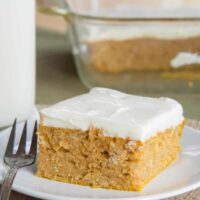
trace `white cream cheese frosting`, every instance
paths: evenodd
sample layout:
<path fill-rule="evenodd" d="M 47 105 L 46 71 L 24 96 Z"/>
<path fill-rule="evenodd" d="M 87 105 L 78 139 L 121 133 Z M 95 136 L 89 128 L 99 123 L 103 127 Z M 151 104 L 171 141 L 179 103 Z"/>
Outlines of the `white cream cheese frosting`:
<path fill-rule="evenodd" d="M 90 42 L 100 41 L 105 40 L 116 40 L 118 41 L 131 39 L 150 38 L 166 40 L 179 39 L 185 39 L 189 38 L 200 37 L 200 22 L 179 22 L 175 21 L 177 22 L 145 22 L 135 23 L 131 25 L 133 26 L 128 26 L 122 25 L 106 27 L 107 26 L 96 26 L 92 27 L 92 26 L 88 29 L 81 29 L 81 30 L 83 34 L 83 40 Z"/>
<path fill-rule="evenodd" d="M 128 138 L 135 140 L 144 141 L 149 139 L 149 138 L 166 129 L 175 127 L 183 121 L 183 107 L 176 101 L 169 98 L 151 98 L 131 95 L 110 89 L 102 88 L 94 88 L 88 93 L 63 101 L 41 111 L 42 119 L 43 117 L 42 125 L 53 127 L 57 127 L 75 129 L 87 130 L 92 127 L 100 128 L 103 129 L 105 136 Z"/>
<path fill-rule="evenodd" d="M 195 64 L 200 64 L 200 55 L 197 53 L 183 52 L 181 52 L 177 54 L 176 57 L 171 60 L 171 66 L 174 68 L 178 68 L 182 67 L 186 65 Z"/>

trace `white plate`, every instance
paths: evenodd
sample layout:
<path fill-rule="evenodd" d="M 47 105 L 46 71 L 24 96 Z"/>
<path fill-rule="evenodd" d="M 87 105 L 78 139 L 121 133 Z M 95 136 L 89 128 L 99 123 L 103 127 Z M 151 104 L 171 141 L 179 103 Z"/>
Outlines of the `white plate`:
<path fill-rule="evenodd" d="M 74 199 L 78 200 L 83 199 L 92 200 L 90 199 L 100 200 L 107 199 L 111 200 L 116 199 L 120 200 L 124 199 L 129 200 L 152 200 L 161 199 L 173 196 L 187 192 L 200 187 L 200 132 L 192 128 L 186 127 L 181 141 L 182 145 L 182 152 L 178 159 L 169 167 L 157 177 L 149 184 L 145 188 L 142 192 L 126 192 L 113 190 L 99 189 L 95 189 L 88 187 L 62 183 L 61 182 L 51 181 L 45 179 L 39 178 L 34 175 L 36 170 L 35 166 L 20 169 L 15 179 L 13 187 L 14 190 L 24 194 L 39 198 L 53 200 L 70 200 Z M 2 172 L 5 173 L 5 167 L 3 164 L 2 160 L 5 148 L 9 137 L 10 129 L 6 129 L 0 133 L 0 175 L 2 179 Z M 28 138 L 30 139 L 30 134 L 32 130 L 32 123 L 30 122 L 28 126 L 29 132 Z M 22 129 L 23 124 L 18 124 L 17 129 L 18 133 L 20 133 Z M 19 134 L 17 134 L 16 142 L 19 140 Z"/>

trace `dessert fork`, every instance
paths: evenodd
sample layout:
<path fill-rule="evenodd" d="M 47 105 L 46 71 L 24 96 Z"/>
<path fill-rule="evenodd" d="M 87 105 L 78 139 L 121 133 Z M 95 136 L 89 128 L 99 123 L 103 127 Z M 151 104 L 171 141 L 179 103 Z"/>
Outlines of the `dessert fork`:
<path fill-rule="evenodd" d="M 31 165 L 35 162 L 37 150 L 37 134 L 36 136 L 37 128 L 37 122 L 36 120 L 33 132 L 32 140 L 29 153 L 26 153 L 26 149 L 27 125 L 27 120 L 25 123 L 17 151 L 15 152 L 17 153 L 13 153 L 14 149 L 14 143 L 16 130 L 16 126 L 17 120 L 15 119 L 10 135 L 5 153 L 4 158 L 4 163 L 7 164 L 10 168 L 5 177 L 4 181 L 3 181 L 0 193 L 0 200 L 8 200 L 10 195 L 11 188 L 18 169 L 27 166 Z"/>

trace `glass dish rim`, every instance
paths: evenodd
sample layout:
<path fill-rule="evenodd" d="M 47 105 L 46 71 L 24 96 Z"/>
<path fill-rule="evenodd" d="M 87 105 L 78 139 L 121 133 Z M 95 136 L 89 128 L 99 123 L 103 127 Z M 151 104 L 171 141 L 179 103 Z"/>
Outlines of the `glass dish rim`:
<path fill-rule="evenodd" d="M 65 10 L 64 14 L 66 18 L 69 17 L 74 17 L 87 20 L 104 21 L 125 22 L 129 22 L 134 21 L 132 22 L 143 21 L 198 21 L 200 20 L 200 16 L 188 17 L 184 16 L 164 17 L 127 17 L 110 16 L 94 15 L 84 14 L 76 12 L 73 10 L 67 1 L 64 2 L 65 6 Z M 63 15 L 63 13 L 60 14 Z"/>
<path fill-rule="evenodd" d="M 160 22 L 165 21 L 200 21 L 200 16 L 198 17 L 115 17 L 109 16 L 91 15 L 83 14 L 76 12 L 75 12 L 70 9 L 69 9 L 67 13 L 68 16 L 73 18 L 74 17 L 87 20 L 104 21 L 125 22 L 129 22 L 134 21 L 132 22 L 147 21 L 156 21 Z"/>
<path fill-rule="evenodd" d="M 40 12 L 48 14 L 55 15 L 63 17 L 68 21 L 70 18 L 70 20 L 74 18 L 89 20 L 101 21 L 116 22 L 136 22 L 149 21 L 160 22 L 172 21 L 170 22 L 177 21 L 200 21 L 200 16 L 193 16 L 195 17 L 189 16 L 184 16 L 164 17 L 131 17 L 113 16 L 93 15 L 80 13 L 73 11 L 66 1 L 65 3 L 65 7 L 61 8 L 53 6 L 54 7 L 45 7 L 41 8 L 39 7 L 36 9 Z"/>

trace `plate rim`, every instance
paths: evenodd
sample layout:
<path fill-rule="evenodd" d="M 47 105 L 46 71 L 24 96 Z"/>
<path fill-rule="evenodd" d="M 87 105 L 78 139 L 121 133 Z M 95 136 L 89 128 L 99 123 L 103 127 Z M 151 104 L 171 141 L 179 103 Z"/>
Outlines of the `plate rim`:
<path fill-rule="evenodd" d="M 68 196 L 62 197 L 64 196 L 59 196 L 52 194 L 49 197 L 47 193 L 41 192 L 35 192 L 34 190 L 34 196 L 31 192 L 31 190 L 26 188 L 26 191 L 24 191 L 23 187 L 13 185 L 13 190 L 22 194 L 24 194 L 32 197 L 39 198 L 45 200 L 73 200 L 71 199 L 78 200 L 118 200 L 156 200 L 160 199 L 159 200 L 163 199 L 177 196 L 194 190 L 200 187 L 200 181 L 197 182 L 187 187 L 176 190 L 171 190 L 173 191 L 161 193 L 157 195 L 150 195 L 138 197 L 128 197 L 110 198 L 98 198 L 76 197 Z"/>
<path fill-rule="evenodd" d="M 168 198 L 186 193 L 196 189 L 200 187 L 200 180 L 196 182 L 185 187 L 179 189 L 175 189 L 170 191 L 157 194 L 153 195 L 149 195 L 137 197 L 125 197 L 105 198 L 90 198 L 86 197 L 60 196 L 53 194 L 49 194 L 44 192 L 36 191 L 32 191 L 34 190 L 27 188 L 22 187 L 24 186 L 16 185 L 14 181 L 12 189 L 13 190 L 19 193 L 33 197 L 42 199 L 47 200 L 73 200 L 71 199 L 78 200 L 94 200 L 92 199 L 99 200 L 145 200 L 152 200 Z M 194 128 L 189 126 L 185 126 L 186 131 L 190 131 L 188 130 L 195 132 L 200 136 L 200 130 Z M 12 128 L 10 127 L 7 128 L 0 131 L 0 139 Z M 21 122 L 16 125 L 19 126 L 20 126 L 24 123 L 22 122 Z M 32 121 L 34 120 L 30 120 L 28 121 Z"/>

